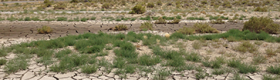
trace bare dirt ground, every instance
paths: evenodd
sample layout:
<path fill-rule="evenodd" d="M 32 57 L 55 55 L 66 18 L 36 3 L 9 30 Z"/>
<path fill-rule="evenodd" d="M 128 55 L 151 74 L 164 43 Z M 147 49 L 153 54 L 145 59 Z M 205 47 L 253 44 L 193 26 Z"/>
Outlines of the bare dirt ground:
<path fill-rule="evenodd" d="M 0 39 L 19 38 L 30 38 L 37 39 L 46 38 L 44 39 L 62 37 L 68 35 L 73 35 L 85 33 L 89 32 L 94 33 L 96 33 L 100 31 L 105 32 L 115 32 L 107 29 L 114 27 L 119 24 L 112 24 L 89 22 L 2 22 L 0 28 Z M 154 30 L 154 31 L 158 31 L 163 32 L 172 33 L 179 29 L 183 27 L 190 27 L 194 25 L 196 23 L 182 23 L 178 24 L 153 24 Z M 227 23 L 225 24 L 209 24 L 213 27 L 221 31 L 226 31 L 230 29 L 242 29 L 243 25 L 243 23 Z M 37 29 L 42 27 L 43 26 L 50 26 L 53 30 L 54 31 L 50 34 L 39 34 L 37 33 Z M 138 28 L 142 25 L 139 23 L 135 24 L 131 23 L 132 24 L 126 24 L 128 27 L 127 33 L 129 31 L 131 31 L 137 32 L 142 31 Z"/>

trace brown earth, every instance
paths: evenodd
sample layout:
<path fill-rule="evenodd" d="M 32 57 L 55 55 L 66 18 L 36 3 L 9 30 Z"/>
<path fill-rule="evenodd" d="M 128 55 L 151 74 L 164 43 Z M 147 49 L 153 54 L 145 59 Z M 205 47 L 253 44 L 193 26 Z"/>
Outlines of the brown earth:
<path fill-rule="evenodd" d="M 94 33 L 96 33 L 100 31 L 105 32 L 114 32 L 111 30 L 107 30 L 119 24 L 101 24 L 81 22 L 3 22 L 1 23 L 0 24 L 0 39 L 19 38 L 32 38 L 37 39 L 44 38 L 53 38 L 62 37 L 68 35 L 75 35 L 89 32 Z M 165 32 L 172 33 L 181 28 L 185 26 L 188 27 L 190 27 L 194 25 L 194 23 L 181 23 L 179 24 L 153 24 L 154 30 L 156 31 L 160 31 Z M 242 29 L 243 25 L 243 23 L 227 23 L 225 24 L 209 24 L 213 27 L 221 31 L 226 31 L 230 29 Z M 39 34 L 37 33 L 37 29 L 40 28 L 45 25 L 48 26 L 50 26 L 53 30 L 53 32 L 49 34 Z M 134 24 L 126 24 L 128 28 L 127 32 L 128 31 L 136 31 L 134 32 L 142 31 L 139 28 L 141 24 L 140 23 L 136 23 Z"/>

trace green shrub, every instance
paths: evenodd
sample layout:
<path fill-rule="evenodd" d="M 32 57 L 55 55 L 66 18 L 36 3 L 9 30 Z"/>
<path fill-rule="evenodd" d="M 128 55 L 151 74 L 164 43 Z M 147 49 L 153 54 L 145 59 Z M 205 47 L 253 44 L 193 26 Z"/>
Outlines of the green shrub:
<path fill-rule="evenodd" d="M 5 65 L 7 61 L 8 60 L 2 59 L 0 59 L 0 66 L 3 65 Z"/>
<path fill-rule="evenodd" d="M 223 1 L 223 5 L 222 3 L 223 7 L 228 8 L 232 8 L 232 6 L 230 2 L 226 1 L 224 3 Z"/>
<path fill-rule="evenodd" d="M 67 17 L 57 17 L 57 21 L 67 21 Z"/>
<path fill-rule="evenodd" d="M 205 20 L 205 18 L 203 17 L 187 17 L 187 20 Z M 210 19 L 211 21 L 211 16 Z"/>
<path fill-rule="evenodd" d="M 11 73 L 18 72 L 16 71 L 22 70 L 26 70 L 28 66 L 28 62 L 27 64 L 28 61 L 25 56 L 19 56 L 13 59 L 8 61 L 8 62 L 5 66 L 4 68 L 5 72 L 10 74 Z"/>
<path fill-rule="evenodd" d="M 63 72 L 64 74 L 64 72 L 77 70 L 77 68 L 75 67 L 81 66 L 87 64 L 91 63 L 90 64 L 96 63 L 95 62 L 94 63 L 95 59 L 96 58 L 90 57 L 87 55 L 83 55 L 73 54 L 75 55 L 67 56 L 63 57 L 58 64 L 57 64 L 50 66 L 50 71 L 59 72 Z"/>
<path fill-rule="evenodd" d="M 125 72 L 128 73 L 132 74 L 135 73 L 136 69 L 137 68 L 133 65 L 128 65 L 126 66 L 125 67 Z"/>
<path fill-rule="evenodd" d="M 44 0 L 44 3 L 46 7 L 50 7 L 51 6 L 53 2 L 49 0 Z"/>
<path fill-rule="evenodd" d="M 241 61 L 240 60 L 236 60 L 232 59 L 233 60 L 228 60 L 230 61 L 226 64 L 231 67 L 236 68 L 240 65 L 241 65 Z"/>
<path fill-rule="evenodd" d="M 24 21 L 31 21 L 31 18 L 30 17 L 26 17 L 25 16 Z"/>
<path fill-rule="evenodd" d="M 122 24 L 115 26 L 113 30 L 115 31 L 119 31 L 126 30 L 128 29 L 126 25 Z"/>
<path fill-rule="evenodd" d="M 171 17 L 163 16 L 162 18 L 166 20 L 174 20 L 175 18 L 176 17 Z"/>
<path fill-rule="evenodd" d="M 194 28 L 196 33 L 218 33 L 218 30 L 212 27 L 207 23 L 194 23 L 196 24 L 192 27 Z"/>
<path fill-rule="evenodd" d="M 161 6 L 162 4 L 162 2 L 161 1 L 157 1 L 157 5 Z"/>
<path fill-rule="evenodd" d="M 264 8 L 258 7 L 253 11 L 263 12 L 267 12 L 268 11 L 267 8 L 263 7 Z"/>
<path fill-rule="evenodd" d="M 214 69 L 214 72 L 213 70 L 212 74 L 217 75 L 221 75 L 227 72 L 223 69 Z"/>
<path fill-rule="evenodd" d="M 249 31 L 254 32 L 261 33 L 259 32 L 264 31 L 268 33 L 272 33 L 273 34 L 278 33 L 278 32 L 280 28 L 279 24 L 274 23 L 273 20 L 267 17 L 263 17 L 257 18 L 258 17 L 254 17 L 250 18 L 250 20 L 244 23 L 243 30 L 251 30 Z"/>
<path fill-rule="evenodd" d="M 151 20 L 151 17 L 149 16 L 145 16 L 147 17 L 141 17 L 140 20 Z"/>
<path fill-rule="evenodd" d="M 122 58 L 117 57 L 113 62 L 113 67 L 116 68 L 124 68 L 126 63 L 126 61 Z"/>
<path fill-rule="evenodd" d="M 146 12 L 146 10 L 144 6 L 140 5 L 137 5 L 132 8 L 132 11 L 129 12 L 129 14 L 142 14 Z"/>
<path fill-rule="evenodd" d="M 280 72 L 280 66 L 271 66 L 267 67 L 266 71 L 273 74 L 278 74 L 279 76 Z"/>
<path fill-rule="evenodd" d="M 170 24 L 179 24 L 180 21 L 181 20 L 176 18 L 172 21 L 167 23 Z"/>
<path fill-rule="evenodd" d="M 81 72 L 83 73 L 90 74 L 96 72 L 98 68 L 96 65 L 85 65 L 81 67 Z"/>
<path fill-rule="evenodd" d="M 32 17 L 31 20 L 36 21 L 42 21 L 38 18 L 40 17 Z"/>
<path fill-rule="evenodd" d="M 166 20 L 161 17 L 159 17 L 159 19 L 154 23 L 157 24 L 166 24 L 168 22 L 164 21 Z"/>
<path fill-rule="evenodd" d="M 171 72 L 167 70 L 163 69 L 164 70 L 155 71 L 157 72 L 153 79 L 154 80 L 165 80 L 167 76 L 171 75 Z"/>
<path fill-rule="evenodd" d="M 7 51 L 5 50 L 3 49 L 5 48 L 1 49 L 0 50 L 0 57 L 4 57 L 7 56 Z"/>
<path fill-rule="evenodd" d="M 208 76 L 209 76 L 209 74 L 205 72 L 199 72 L 195 74 L 196 79 L 198 80 L 203 79 Z"/>
<path fill-rule="evenodd" d="M 179 33 L 186 34 L 190 35 L 195 33 L 195 29 L 188 27 L 184 27 L 180 29 L 177 31 Z"/>
<path fill-rule="evenodd" d="M 160 57 L 156 57 L 148 55 L 143 55 L 139 57 L 138 60 L 138 64 L 142 65 L 149 66 L 155 65 L 161 62 L 161 61 Z"/>
<path fill-rule="evenodd" d="M 265 63 L 266 62 L 266 58 L 263 56 L 259 55 L 253 58 L 253 63 L 256 64 Z"/>
<path fill-rule="evenodd" d="M 97 18 L 95 17 L 91 17 L 90 20 L 95 20 Z"/>
<path fill-rule="evenodd" d="M 181 56 L 176 56 L 176 58 L 171 59 L 173 60 L 168 60 L 167 63 L 167 65 L 174 67 L 184 67 L 186 64 L 184 58 Z"/>
<path fill-rule="evenodd" d="M 254 73 L 258 71 L 257 68 L 257 67 L 250 65 L 248 65 L 244 63 L 242 63 L 242 64 L 238 66 L 239 73 L 245 73 L 243 74 L 250 73 Z"/>
<path fill-rule="evenodd" d="M 186 60 L 190 61 L 197 62 L 201 61 L 201 59 L 198 53 L 190 52 L 192 53 L 187 53 L 189 54 L 185 55 Z"/>
<path fill-rule="evenodd" d="M 55 7 L 54 5 L 54 10 L 64 10 L 67 6 L 67 4 L 65 3 L 59 2 Z M 67 21 L 67 20 L 66 19 L 66 21 Z"/>
<path fill-rule="evenodd" d="M 82 18 L 81 21 L 83 22 L 85 22 L 90 19 L 87 18 Z"/>
<path fill-rule="evenodd" d="M 155 7 L 154 3 L 148 3 L 147 6 L 148 8 L 152 8 Z"/>
<path fill-rule="evenodd" d="M 78 3 L 80 1 L 78 0 L 71 0 L 70 3 Z"/>
<path fill-rule="evenodd" d="M 56 53 L 55 56 L 56 58 L 60 59 L 64 57 L 65 56 L 66 56 L 71 53 L 71 50 L 67 49 L 66 50 L 62 50 Z"/>
<path fill-rule="evenodd" d="M 40 34 L 47 34 L 52 32 L 52 31 L 51 27 L 47 26 L 43 26 L 43 27 L 38 29 L 37 32 Z"/>
<path fill-rule="evenodd" d="M 262 80 L 278 80 L 280 78 L 278 76 L 272 77 L 274 76 L 268 75 L 263 75 L 263 76 Z"/>
<path fill-rule="evenodd" d="M 145 22 L 141 24 L 140 29 L 144 31 L 147 30 L 153 30 L 153 24 L 150 22 Z"/>
<path fill-rule="evenodd" d="M 111 4 L 107 3 L 106 3 L 102 5 L 102 9 L 109 9 Z"/>
<path fill-rule="evenodd" d="M 249 52 L 251 53 L 257 50 L 258 50 L 256 46 L 255 45 L 250 43 L 251 42 L 246 41 L 244 42 L 243 42 L 238 46 L 234 48 L 236 50 L 244 53 L 248 51 Z"/>

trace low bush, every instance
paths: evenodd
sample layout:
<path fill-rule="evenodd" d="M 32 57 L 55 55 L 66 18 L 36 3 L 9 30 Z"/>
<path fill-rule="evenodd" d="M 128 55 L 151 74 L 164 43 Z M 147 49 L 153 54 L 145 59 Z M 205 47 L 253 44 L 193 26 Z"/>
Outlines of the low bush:
<path fill-rule="evenodd" d="M 78 3 L 80 1 L 78 0 L 71 0 L 70 3 Z"/>
<path fill-rule="evenodd" d="M 96 72 L 98 68 L 97 66 L 92 64 L 93 65 L 85 65 L 81 67 L 81 72 L 83 73 L 90 74 Z"/>
<path fill-rule="evenodd" d="M 30 17 L 26 17 L 25 16 L 24 21 L 31 21 L 31 18 Z"/>
<path fill-rule="evenodd" d="M 162 4 L 162 2 L 161 1 L 157 1 L 157 5 L 161 6 Z"/>
<path fill-rule="evenodd" d="M 190 35 L 195 33 L 195 29 L 194 29 L 190 27 L 184 27 L 182 28 L 177 31 L 176 32 L 184 34 L 186 34 Z"/>
<path fill-rule="evenodd" d="M 163 69 L 164 70 L 155 71 L 157 72 L 153 79 L 154 80 L 165 80 L 167 76 L 171 75 L 171 72 L 167 70 Z"/>
<path fill-rule="evenodd" d="M 2 59 L 0 59 L 0 66 L 3 65 L 5 65 L 7 61 L 8 60 Z"/>
<path fill-rule="evenodd" d="M 113 30 L 115 31 L 119 31 L 126 30 L 128 29 L 126 25 L 123 24 L 115 26 Z"/>
<path fill-rule="evenodd" d="M 226 71 L 222 69 L 215 69 L 212 73 L 212 74 L 217 75 L 221 75 L 225 73 L 226 73 Z"/>
<path fill-rule="evenodd" d="M 275 76 L 267 75 L 263 75 L 263 76 L 262 80 L 275 80 L 279 79 L 279 76 Z"/>
<path fill-rule="evenodd" d="M 61 2 L 59 3 L 55 6 L 54 5 L 54 10 L 62 10 L 66 9 L 67 5 L 67 4 Z"/>
<path fill-rule="evenodd" d="M 267 12 L 268 11 L 267 8 L 263 7 L 264 8 L 258 7 L 253 11 L 263 12 Z"/>
<path fill-rule="evenodd" d="M 150 22 L 145 22 L 141 24 L 140 28 L 142 31 L 149 30 L 153 30 L 153 24 Z"/>
<path fill-rule="evenodd" d="M 174 20 L 175 18 L 176 17 L 171 17 L 163 16 L 162 18 L 166 20 Z"/>
<path fill-rule="evenodd" d="M 258 49 L 255 45 L 250 43 L 251 42 L 246 41 L 244 42 L 243 42 L 238 46 L 233 49 L 241 52 L 246 53 L 247 51 L 251 53 L 258 50 Z"/>
<path fill-rule="evenodd" d="M 12 73 L 16 72 L 20 70 L 26 70 L 28 66 L 28 61 L 26 57 L 24 56 L 17 56 L 17 57 L 13 59 L 8 61 L 8 64 L 7 62 L 4 68 L 5 72 L 8 73 Z"/>
<path fill-rule="evenodd" d="M 278 65 L 276 66 L 271 66 L 267 67 L 266 71 L 273 74 L 277 74 L 280 75 L 280 66 Z"/>
<path fill-rule="evenodd" d="M 186 60 L 190 61 L 197 62 L 201 61 L 201 58 L 199 54 L 197 53 L 192 52 L 185 55 Z"/>
<path fill-rule="evenodd" d="M 82 23 L 83 22 L 85 22 L 90 19 L 87 18 L 81 18 Z"/>
<path fill-rule="evenodd" d="M 105 3 L 102 5 L 102 9 L 110 9 L 111 4 L 107 3 Z"/>
<path fill-rule="evenodd" d="M 155 7 L 154 3 L 148 3 L 147 6 L 148 8 L 152 8 Z"/>
<path fill-rule="evenodd" d="M 57 17 L 57 21 L 67 21 L 67 17 Z"/>
<path fill-rule="evenodd" d="M 144 56 L 140 56 L 138 59 L 138 64 L 142 65 L 149 66 L 155 65 L 161 62 L 161 61 L 160 57 L 153 56 L 147 55 L 142 55 Z"/>
<path fill-rule="evenodd" d="M 53 2 L 49 0 L 44 0 L 44 4 L 46 7 L 50 7 L 51 6 Z"/>
<path fill-rule="evenodd" d="M 140 20 L 151 20 L 151 17 L 149 16 L 145 16 L 147 17 L 141 17 Z"/>
<path fill-rule="evenodd" d="M 47 34 L 52 32 L 52 31 L 51 27 L 47 26 L 43 26 L 43 27 L 38 29 L 37 32 L 40 34 Z"/>
<path fill-rule="evenodd" d="M 239 73 L 244 73 L 242 74 L 250 73 L 254 73 L 258 71 L 257 67 L 255 66 L 250 65 L 243 63 L 240 65 L 239 65 L 237 69 L 239 70 Z"/>
<path fill-rule="evenodd" d="M 159 17 L 157 21 L 156 20 L 155 24 L 166 24 L 168 22 L 164 21 L 166 20 L 161 17 Z"/>
<path fill-rule="evenodd" d="M 194 28 L 196 33 L 218 33 L 218 30 L 212 27 L 207 23 L 197 23 L 192 27 Z"/>
<path fill-rule="evenodd" d="M 128 13 L 130 14 L 142 14 L 146 12 L 146 10 L 144 6 L 138 4 L 131 9 L 133 10 Z"/>
<path fill-rule="evenodd" d="M 179 24 L 180 21 L 181 20 L 176 18 L 172 21 L 167 23 L 170 24 Z"/>
<path fill-rule="evenodd" d="M 259 32 L 264 31 L 268 33 L 275 34 L 279 32 L 280 28 L 279 24 L 274 23 L 273 20 L 267 17 L 263 17 L 257 18 L 258 17 L 253 17 L 248 20 L 250 21 L 245 22 L 243 28 L 243 30 L 250 30 L 252 32 L 261 33 Z"/>
<path fill-rule="evenodd" d="M 205 18 L 203 17 L 187 17 L 187 20 L 205 20 Z"/>
<path fill-rule="evenodd" d="M 276 50 L 274 50 L 270 48 L 269 48 L 265 50 L 265 52 L 268 58 L 269 57 L 277 56 L 276 52 L 277 54 Z"/>

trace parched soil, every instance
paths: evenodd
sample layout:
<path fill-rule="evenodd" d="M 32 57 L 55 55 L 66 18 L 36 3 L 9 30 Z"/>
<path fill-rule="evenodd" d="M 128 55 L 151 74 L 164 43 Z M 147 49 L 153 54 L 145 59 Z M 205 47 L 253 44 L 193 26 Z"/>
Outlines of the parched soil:
<path fill-rule="evenodd" d="M 41 39 L 51 39 L 65 36 L 70 35 L 75 35 L 89 32 L 94 33 L 96 33 L 100 31 L 105 32 L 115 32 L 111 30 L 108 29 L 120 24 L 115 23 L 105 24 L 107 23 L 87 22 L 2 22 L 0 27 L 0 39 L 20 38 L 24 38 Z M 195 24 L 193 23 L 182 23 L 178 24 L 153 24 L 154 30 L 154 31 L 158 31 L 163 32 L 172 33 L 179 29 L 183 27 L 191 27 Z M 225 24 L 209 24 L 213 27 L 221 31 L 226 31 L 230 29 L 242 29 L 243 25 L 243 23 L 227 23 Z M 128 28 L 129 29 L 124 32 L 132 31 L 137 32 L 142 31 L 138 28 L 142 25 L 139 23 L 131 23 L 129 24 L 125 24 Z M 43 26 L 50 26 L 53 30 L 53 32 L 49 34 L 39 34 L 37 33 L 37 29 L 42 27 Z"/>

